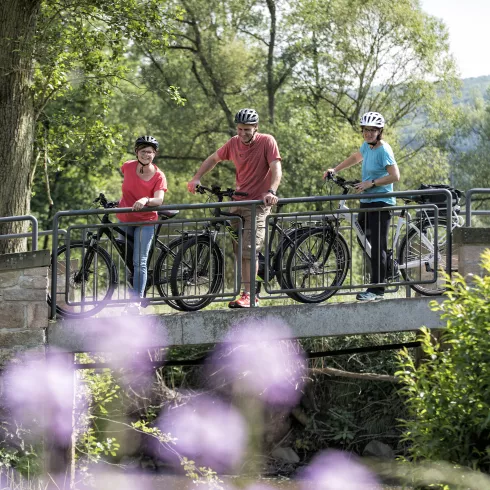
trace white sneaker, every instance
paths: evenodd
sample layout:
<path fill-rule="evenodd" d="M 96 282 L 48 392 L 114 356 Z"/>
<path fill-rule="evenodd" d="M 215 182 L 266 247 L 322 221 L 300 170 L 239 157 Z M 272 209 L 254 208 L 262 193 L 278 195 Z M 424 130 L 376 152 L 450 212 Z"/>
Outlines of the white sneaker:
<path fill-rule="evenodd" d="M 362 301 L 366 302 L 383 300 L 384 298 L 384 294 L 378 294 L 367 291 L 363 292 L 356 295 L 356 298 L 358 301 Z"/>
<path fill-rule="evenodd" d="M 141 313 L 141 304 L 138 302 L 132 302 L 127 305 L 124 310 L 124 314 L 131 315 L 140 315 Z"/>

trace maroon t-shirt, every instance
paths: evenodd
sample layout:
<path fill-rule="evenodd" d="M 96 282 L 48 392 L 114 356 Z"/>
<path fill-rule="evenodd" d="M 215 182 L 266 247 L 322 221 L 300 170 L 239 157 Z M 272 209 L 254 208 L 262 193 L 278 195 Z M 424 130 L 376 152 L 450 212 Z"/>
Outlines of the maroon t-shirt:
<path fill-rule="evenodd" d="M 249 194 L 245 197 L 241 196 L 235 196 L 235 200 L 261 200 L 266 192 L 270 189 L 271 179 L 270 163 L 276 160 L 281 160 L 277 143 L 272 135 L 256 133 L 252 145 L 246 145 L 242 143 L 238 136 L 233 137 L 217 151 L 218 157 L 222 160 L 228 160 L 233 162 L 236 168 L 236 190 Z"/>

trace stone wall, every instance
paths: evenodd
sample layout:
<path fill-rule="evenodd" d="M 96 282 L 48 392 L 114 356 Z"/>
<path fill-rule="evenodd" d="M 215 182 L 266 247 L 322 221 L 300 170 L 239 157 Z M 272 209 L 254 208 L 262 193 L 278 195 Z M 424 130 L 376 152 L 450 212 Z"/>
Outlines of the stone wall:
<path fill-rule="evenodd" d="M 48 316 L 49 312 L 47 302 L 49 251 L 37 251 L 14 254 L 8 254 L 0 256 L 0 365 L 3 365 L 6 361 L 24 350 L 31 349 L 43 350 L 45 343 L 45 334 L 48 324 Z"/>
<path fill-rule="evenodd" d="M 485 275 L 486 271 L 481 267 L 481 255 L 485 249 L 490 249 L 490 229 L 486 228 L 472 228 L 463 227 L 454 229 L 453 236 L 453 245 L 459 247 L 458 254 L 458 270 L 466 279 L 471 274 L 481 276 Z"/>

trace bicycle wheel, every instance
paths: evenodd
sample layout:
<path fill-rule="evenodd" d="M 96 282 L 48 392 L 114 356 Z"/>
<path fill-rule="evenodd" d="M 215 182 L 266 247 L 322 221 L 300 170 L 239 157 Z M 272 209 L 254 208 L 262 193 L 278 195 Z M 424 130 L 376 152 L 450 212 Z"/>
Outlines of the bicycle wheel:
<path fill-rule="evenodd" d="M 412 229 L 402 240 L 398 259 L 400 271 L 406 281 L 435 281 L 431 283 L 421 284 L 410 284 L 411 288 L 423 295 L 430 296 L 441 295 L 446 289 L 446 279 L 442 273 L 447 272 L 446 265 L 447 229 L 445 220 L 439 220 L 437 224 L 437 229 L 438 245 L 436 251 L 434 246 L 435 242 L 435 226 L 434 221 L 425 220 L 421 225 L 419 222 L 420 230 Z M 452 252 L 452 261 L 451 272 L 458 272 L 458 249 L 453 243 Z M 438 269 L 436 272 L 433 265 L 437 253 Z"/>
<path fill-rule="evenodd" d="M 195 311 L 203 308 L 212 302 L 214 298 L 210 295 L 216 294 L 222 287 L 224 259 L 219 247 L 206 235 L 201 235 L 187 241 L 174 259 L 170 278 L 172 295 L 182 297 L 173 301 L 184 311 Z"/>
<path fill-rule="evenodd" d="M 304 303 L 318 303 L 324 301 L 336 293 L 337 289 L 323 289 L 342 285 L 346 277 L 350 263 L 350 255 L 347 244 L 341 234 L 337 234 L 330 229 L 318 228 L 303 234 L 296 242 L 287 259 L 286 272 L 287 287 L 304 290 L 286 293 L 294 300 Z"/>
<path fill-rule="evenodd" d="M 118 280 L 115 265 L 110 256 L 104 249 L 89 246 L 86 242 L 72 242 L 69 246 L 69 263 L 66 262 L 68 249 L 66 245 L 59 247 L 56 254 L 56 258 L 52 257 L 52 265 L 55 258 L 57 262 L 56 311 L 59 315 L 68 318 L 87 317 L 95 314 L 102 310 L 106 304 L 111 298 Z M 48 304 L 51 305 L 51 296 L 48 294 Z M 48 279 L 51 281 L 51 267 Z M 51 291 L 51 283 L 48 290 Z"/>
<path fill-rule="evenodd" d="M 270 276 L 276 279 L 282 289 L 292 289 L 294 286 L 289 285 L 286 272 L 287 268 L 287 260 L 291 253 L 295 248 L 295 246 L 298 241 L 304 234 L 312 232 L 312 228 L 292 228 L 284 232 L 284 235 L 281 239 L 276 249 L 272 253 Z"/>
<path fill-rule="evenodd" d="M 160 295 L 168 305 L 177 310 L 182 311 L 183 309 L 173 300 L 165 299 L 171 295 L 170 281 L 172 268 L 174 261 L 183 245 L 186 239 L 178 238 L 173 240 L 167 245 L 167 249 L 162 249 L 156 262 L 154 270 L 154 283 Z"/>

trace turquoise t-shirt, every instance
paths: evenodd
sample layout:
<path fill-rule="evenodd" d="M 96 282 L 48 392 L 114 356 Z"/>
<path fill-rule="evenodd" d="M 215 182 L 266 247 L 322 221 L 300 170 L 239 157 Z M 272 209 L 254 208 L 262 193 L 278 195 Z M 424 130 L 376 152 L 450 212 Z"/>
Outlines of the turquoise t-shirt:
<path fill-rule="evenodd" d="M 360 149 L 363 158 L 362 167 L 362 181 L 369 181 L 389 175 L 386 169 L 387 166 L 396 164 L 396 162 L 391 146 L 385 142 L 379 147 L 373 150 L 365 141 Z M 377 193 L 381 194 L 393 192 L 393 184 L 387 184 L 368 189 L 364 193 Z M 382 201 L 392 205 L 396 205 L 396 198 L 392 197 L 381 197 L 360 199 L 361 202 L 371 202 Z"/>

